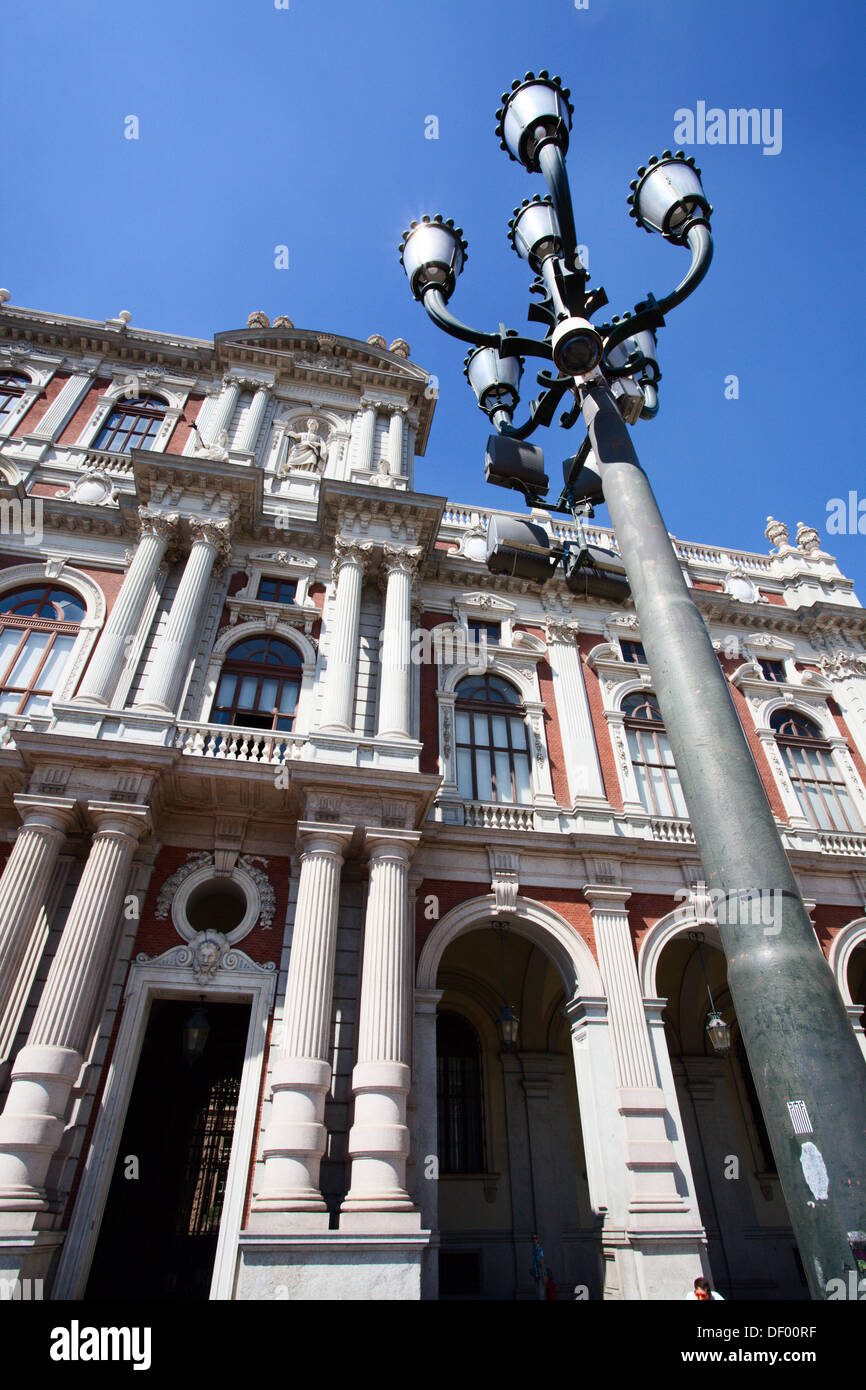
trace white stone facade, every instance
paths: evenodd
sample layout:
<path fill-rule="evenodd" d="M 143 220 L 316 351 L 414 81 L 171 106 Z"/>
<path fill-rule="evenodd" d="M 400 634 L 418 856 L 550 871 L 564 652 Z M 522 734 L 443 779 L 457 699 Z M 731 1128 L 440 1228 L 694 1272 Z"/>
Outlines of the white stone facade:
<path fill-rule="evenodd" d="M 132 1252 L 144 1231 L 117 1173 L 140 1157 L 152 1231 L 175 1231 L 148 1276 L 180 1299 L 538 1298 L 533 1237 L 561 1298 L 678 1299 L 702 1270 L 731 1297 L 807 1296 L 744 1055 L 716 1058 L 706 1039 L 705 964 L 715 1005 L 736 1028 L 717 931 L 688 820 L 654 802 L 629 700 L 652 691 L 633 611 L 571 597 L 557 578 L 544 589 L 490 577 L 483 560 L 488 512 L 415 490 L 416 457 L 425 451 L 435 402 L 404 347 L 261 324 L 200 341 L 4 307 L 0 308 L 0 366 L 30 383 L 0 423 L 0 642 L 34 644 L 0 670 L 0 827 L 8 850 L 0 882 L 0 1275 L 43 1278 L 53 1298 L 97 1297 L 117 1229 Z M 862 1047 L 866 954 L 866 617 L 849 581 L 804 527 L 795 546 L 775 521 L 769 556 L 677 541 L 676 548 L 727 675 L 795 871 Z M 826 825 L 810 809 L 778 735 L 778 711 L 791 711 L 815 729 L 836 810 Z M 211 1022 L 200 1057 L 147 1077 L 170 1022 L 200 1007 Z M 198 1155 L 178 1187 L 147 1188 L 148 1137 L 162 1115 L 167 1148 Z M 143 447 L 104 449 L 97 443 L 141 400 L 156 418 Z M 502 1045 L 502 1006 L 520 1016 L 515 1046 Z M 220 1135 L 217 1159 L 204 1159 L 201 1116 Z M 570 527 L 541 511 L 535 517 L 560 539 Z M 38 506 L 39 533 L 21 521 Z"/>

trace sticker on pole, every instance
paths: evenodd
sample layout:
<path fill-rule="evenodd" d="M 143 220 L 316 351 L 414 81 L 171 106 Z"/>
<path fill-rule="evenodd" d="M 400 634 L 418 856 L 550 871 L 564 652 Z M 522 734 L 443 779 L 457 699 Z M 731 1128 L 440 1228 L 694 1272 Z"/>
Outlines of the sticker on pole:
<path fill-rule="evenodd" d="M 806 1106 L 804 1101 L 788 1101 L 787 1106 L 795 1134 L 801 1135 L 814 1133 Z"/>

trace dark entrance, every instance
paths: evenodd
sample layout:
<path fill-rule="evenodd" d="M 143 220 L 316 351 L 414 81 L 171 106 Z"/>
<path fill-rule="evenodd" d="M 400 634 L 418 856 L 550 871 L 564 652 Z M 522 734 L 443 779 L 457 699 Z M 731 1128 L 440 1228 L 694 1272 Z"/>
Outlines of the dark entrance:
<path fill-rule="evenodd" d="M 204 1004 L 209 1031 L 203 1050 L 193 1062 L 184 1056 L 184 1029 L 197 1007 L 195 999 L 157 1000 L 153 1002 L 86 1294 L 87 1299 L 207 1299 L 218 1238 L 250 1012 L 249 1004 Z"/>

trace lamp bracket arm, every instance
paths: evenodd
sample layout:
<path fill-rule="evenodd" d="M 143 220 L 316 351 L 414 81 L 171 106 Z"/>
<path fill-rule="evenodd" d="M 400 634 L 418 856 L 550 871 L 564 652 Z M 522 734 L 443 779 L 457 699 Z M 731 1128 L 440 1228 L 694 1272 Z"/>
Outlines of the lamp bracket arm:
<path fill-rule="evenodd" d="M 451 314 L 440 290 L 434 286 L 429 286 L 424 292 L 423 303 L 428 315 L 436 325 L 451 336 L 478 347 L 487 347 L 500 348 L 501 335 L 497 333 L 488 333 L 474 329 L 463 323 Z"/>
<path fill-rule="evenodd" d="M 685 243 L 690 249 L 692 256 L 691 264 L 686 275 L 674 291 L 658 303 L 659 310 L 663 315 L 680 304 L 699 286 L 709 269 L 713 255 L 713 243 L 709 225 L 706 221 L 700 220 L 692 223 L 686 232 Z"/>

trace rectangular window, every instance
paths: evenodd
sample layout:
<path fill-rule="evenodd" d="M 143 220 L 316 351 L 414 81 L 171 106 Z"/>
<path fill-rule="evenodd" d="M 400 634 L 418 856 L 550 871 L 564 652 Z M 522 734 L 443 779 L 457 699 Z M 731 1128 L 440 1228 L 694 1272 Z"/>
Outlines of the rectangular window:
<path fill-rule="evenodd" d="M 501 623 L 495 622 L 469 620 L 468 625 L 469 633 L 475 641 L 486 640 L 488 645 L 500 644 L 501 638 Z"/>
<path fill-rule="evenodd" d="M 637 664 L 647 664 L 647 660 L 644 648 L 640 642 L 632 641 L 625 641 L 621 640 L 620 644 L 623 660 L 628 663 Z"/>
<path fill-rule="evenodd" d="M 782 683 L 786 679 L 784 662 L 779 660 L 759 659 L 759 665 L 765 680 Z"/>
<path fill-rule="evenodd" d="M 297 587 L 297 580 L 291 580 L 271 578 L 261 578 L 257 598 L 262 600 L 286 604 L 294 604 Z"/>

